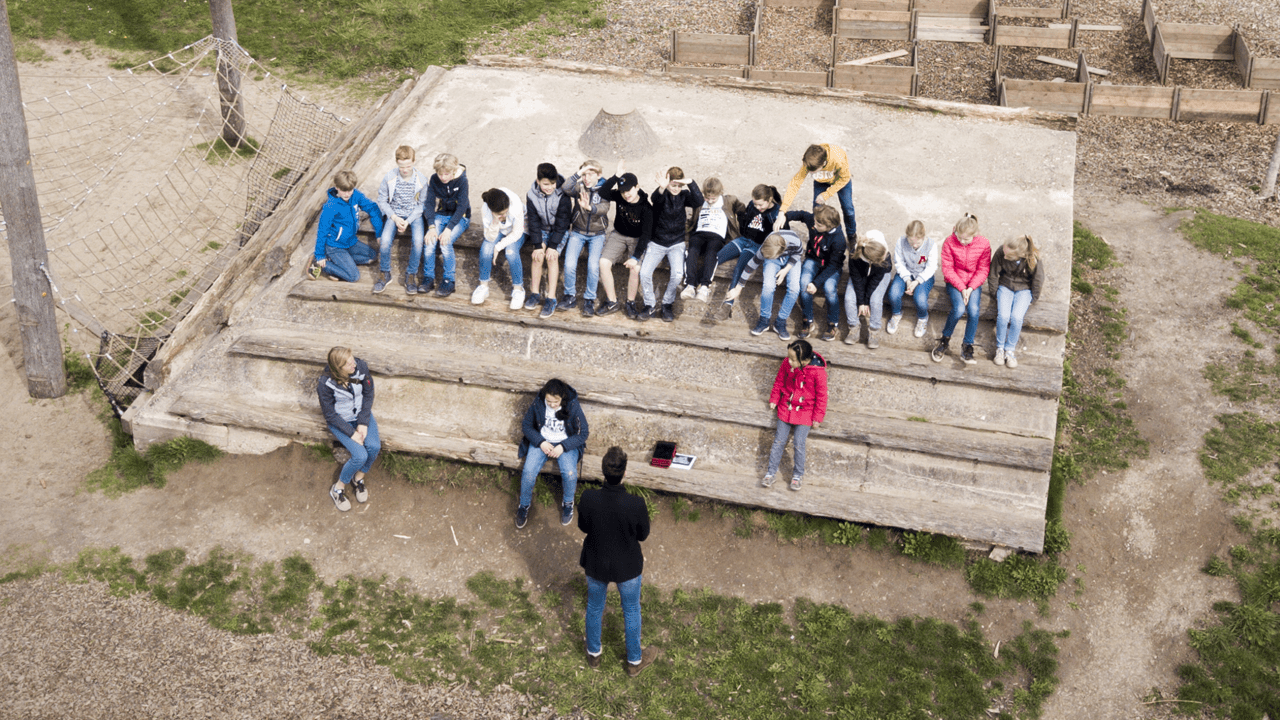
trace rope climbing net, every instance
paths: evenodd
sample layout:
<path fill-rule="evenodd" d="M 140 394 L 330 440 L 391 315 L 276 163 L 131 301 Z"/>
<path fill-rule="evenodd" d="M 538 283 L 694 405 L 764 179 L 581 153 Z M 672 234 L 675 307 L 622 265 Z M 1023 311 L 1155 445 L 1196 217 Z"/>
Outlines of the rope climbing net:
<path fill-rule="evenodd" d="M 318 156 L 331 146 L 345 120 L 298 96 L 235 43 L 207 37 L 184 48 L 122 72 L 48 97 L 23 99 L 49 261 L 44 270 L 54 288 L 55 302 L 73 321 L 71 332 L 87 331 L 99 338 L 98 351 L 89 355 L 101 384 L 119 412 L 139 393 L 146 362 Z M 0 222 L 0 236 L 8 248 L 6 227 Z"/>

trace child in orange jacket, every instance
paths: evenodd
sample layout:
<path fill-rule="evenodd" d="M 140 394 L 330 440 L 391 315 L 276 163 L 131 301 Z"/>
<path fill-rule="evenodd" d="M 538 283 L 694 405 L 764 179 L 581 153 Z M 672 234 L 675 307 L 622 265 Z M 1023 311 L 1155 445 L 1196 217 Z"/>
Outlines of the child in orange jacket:
<path fill-rule="evenodd" d="M 798 340 L 788 345 L 788 357 L 781 364 L 770 395 L 770 408 L 776 409 L 778 417 L 774 442 L 770 452 L 768 468 L 761 484 L 765 488 L 773 484 L 789 436 L 794 432 L 794 467 L 790 490 L 799 491 L 805 471 L 805 453 L 807 436 L 811 427 L 818 427 L 825 416 L 828 396 L 825 358 L 813 351 L 811 344 L 804 340 Z"/>

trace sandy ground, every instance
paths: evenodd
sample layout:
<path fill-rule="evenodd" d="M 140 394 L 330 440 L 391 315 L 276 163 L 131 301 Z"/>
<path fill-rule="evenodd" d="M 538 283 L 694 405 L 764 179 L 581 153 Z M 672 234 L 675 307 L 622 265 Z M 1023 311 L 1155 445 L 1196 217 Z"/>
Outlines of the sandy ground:
<path fill-rule="evenodd" d="M 1207 618 L 1211 602 L 1234 595 L 1232 582 L 1198 572 L 1205 559 L 1237 539 L 1215 489 L 1206 486 L 1195 457 L 1198 446 L 1220 405 L 1198 371 L 1207 355 L 1232 343 L 1219 301 L 1236 280 L 1233 267 L 1192 249 L 1172 233 L 1178 218 L 1120 197 L 1106 186 L 1076 189 L 1077 219 L 1109 240 L 1126 266 L 1116 282 L 1134 331 L 1118 367 L 1129 383 L 1126 398 L 1152 448 L 1150 459 L 1068 491 L 1065 522 L 1076 538 L 1063 563 L 1085 579 L 1087 590 L 1078 598 L 1065 588 L 1042 619 L 1029 604 L 988 600 L 983 622 L 992 641 L 1013 637 L 1025 618 L 1051 629 L 1071 629 L 1062 647 L 1061 687 L 1051 698 L 1044 717 L 1074 719 L 1146 717 L 1159 711 L 1138 704 L 1151 687 L 1174 691 L 1176 666 L 1190 658 L 1185 631 Z M 540 507 L 522 533 L 511 525 L 511 500 L 503 491 L 412 487 L 373 471 L 370 505 L 338 516 L 322 490 L 334 471 L 296 446 L 262 457 L 234 457 L 177 472 L 164 490 L 142 490 L 114 501 L 81 490 L 84 475 L 107 459 L 108 441 L 85 397 L 30 401 L 13 357 L 0 356 L 0 432 L 13 440 L 0 462 L 8 502 L 0 506 L 0 546 L 9 549 L 3 571 L 30 558 L 68 561 L 82 548 L 118 545 L 131 556 L 177 545 L 198 554 L 218 544 L 273 560 L 300 550 L 327 579 L 349 573 L 406 575 L 426 594 L 468 597 L 463 581 L 480 570 L 556 584 L 575 572 L 579 536 L 573 528 L 562 528 Z M 754 601 L 807 597 L 888 618 L 917 613 L 957 621 L 975 598 L 959 574 L 868 551 L 780 543 L 771 537 L 734 538 L 730 524 L 706 512 L 699 523 L 675 523 L 661 516 L 647 545 L 646 580 L 661 588 L 702 587 Z M 3 604 L 45 597 L 38 622 L 25 622 L 25 613 L 6 612 L 0 643 L 4 665 L 27 665 L 26 678 L 54 677 L 65 700 L 31 717 L 87 716 L 76 703 L 96 683 L 129 683 L 129 667 L 100 642 L 67 643 L 60 633 L 87 638 L 110 629 L 91 623 L 93 603 L 61 603 L 48 587 L 19 582 L 0 589 Z M 168 656 L 172 665 L 209 669 L 189 674 L 190 692 L 230 698 L 233 690 L 209 690 L 219 659 L 195 644 Z M 58 673 L 32 643 L 102 656 L 101 673 L 92 677 Z M 21 717 L 17 702 L 37 687 L 11 671 L 0 685 L 0 717 Z M 17 355 L 11 304 L 0 310 L 7 350 Z M 266 675 L 236 679 L 237 693 L 280 679 Z M 144 654 L 151 639 L 120 636 L 119 646 Z M 120 705 L 120 714 L 160 717 L 162 712 Z M 320 703 L 316 715 L 347 716 L 340 707 Z M 1178 292 L 1189 276 L 1197 279 L 1194 300 Z M 297 687 L 300 703 L 328 689 Z M 378 692 L 404 693 L 404 685 L 388 680 Z M 153 617 L 170 624 L 169 612 L 152 606 Z M 211 630 L 207 643 L 221 642 Z"/>

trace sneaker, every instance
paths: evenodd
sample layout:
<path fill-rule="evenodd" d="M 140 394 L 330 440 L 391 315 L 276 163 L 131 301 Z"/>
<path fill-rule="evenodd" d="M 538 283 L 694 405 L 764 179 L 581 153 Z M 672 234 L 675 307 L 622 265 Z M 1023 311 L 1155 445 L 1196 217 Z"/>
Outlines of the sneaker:
<path fill-rule="evenodd" d="M 775 476 L 771 474 L 766 474 L 761 482 L 761 487 L 767 488 L 772 486 L 775 480 Z"/>
<path fill-rule="evenodd" d="M 540 318 L 548 318 L 552 316 L 556 310 L 557 306 L 557 300 L 552 297 L 548 297 L 543 302 L 542 310 L 539 315 Z"/>
<path fill-rule="evenodd" d="M 454 293 L 456 288 L 454 280 L 448 279 L 442 279 L 436 291 L 436 296 L 442 298 L 450 296 Z"/>
<path fill-rule="evenodd" d="M 950 338 L 946 337 L 942 337 L 938 341 L 936 345 L 931 352 L 931 357 L 934 362 L 942 362 L 943 358 L 949 354 L 949 342 Z"/>
<path fill-rule="evenodd" d="M 476 305 L 483 304 L 489 295 L 489 287 L 487 283 L 482 283 L 474 289 L 470 299 L 471 304 Z"/>
<path fill-rule="evenodd" d="M 602 316 L 611 314 L 618 311 L 621 307 L 620 303 L 613 301 L 606 301 L 600 305 L 595 314 Z"/>
<path fill-rule="evenodd" d="M 994 364 L 999 366 L 1004 365 L 1006 361 L 1006 356 L 1004 348 L 998 348 L 996 352 L 993 360 Z"/>
<path fill-rule="evenodd" d="M 363 479 L 353 481 L 352 486 L 356 500 L 360 503 L 366 503 L 368 499 L 368 491 Z"/>
<path fill-rule="evenodd" d="M 602 653 L 599 655 L 592 655 L 584 650 L 585 658 L 587 666 L 592 669 L 598 669 L 601 663 Z"/>
<path fill-rule="evenodd" d="M 345 512 L 351 510 L 351 505 L 344 492 L 345 487 L 340 483 L 332 487 L 329 494 L 335 505 L 339 511 Z"/>
<path fill-rule="evenodd" d="M 418 286 L 418 293 L 423 295 L 431 293 L 436 287 L 435 279 L 432 277 L 425 277 L 423 283 Z"/>
<path fill-rule="evenodd" d="M 624 306 L 624 312 L 627 318 L 635 320 L 637 318 L 638 312 L 634 301 L 626 301 Z"/>
<path fill-rule="evenodd" d="M 828 342 L 835 340 L 837 326 L 832 324 L 828 324 L 822 334 L 820 340 Z"/>
<path fill-rule="evenodd" d="M 878 337 L 879 333 L 879 329 L 869 328 L 868 333 L 867 347 L 870 349 L 875 349 L 879 347 L 879 341 Z"/>
<path fill-rule="evenodd" d="M 560 518 L 562 526 L 567 526 L 572 522 L 574 514 L 574 507 L 572 502 L 568 503 L 562 504 L 561 509 Z"/>
<path fill-rule="evenodd" d="M 777 318 L 774 324 L 773 328 L 781 340 L 785 342 L 790 340 L 791 336 L 787 329 L 785 318 Z"/>
<path fill-rule="evenodd" d="M 850 325 L 843 339 L 843 343 L 851 346 L 856 344 L 859 333 L 859 328 Z"/>
<path fill-rule="evenodd" d="M 593 317 L 597 314 L 594 300 L 584 299 L 582 306 L 581 313 L 583 317 Z"/>
<path fill-rule="evenodd" d="M 642 674 L 661 654 L 661 650 L 653 646 L 643 648 L 642 654 L 642 658 L 639 663 L 633 664 L 624 659 L 624 663 L 628 676 L 633 678 Z"/>
<path fill-rule="evenodd" d="M 653 316 L 654 308 L 645 304 L 636 306 L 636 315 L 635 319 L 640 322 L 645 322 Z"/>
<path fill-rule="evenodd" d="M 391 280 L 390 272 L 384 272 L 376 282 L 373 287 L 373 294 L 379 294 L 384 291 Z"/>
<path fill-rule="evenodd" d="M 522 286 L 517 285 L 513 288 L 511 300 L 509 305 L 509 309 L 514 310 L 519 310 L 524 306 L 525 298 L 525 292 Z"/>
<path fill-rule="evenodd" d="M 404 283 L 405 291 L 407 295 L 416 295 L 418 291 L 418 286 L 416 274 L 408 274 L 407 272 Z"/>
<path fill-rule="evenodd" d="M 927 329 L 928 323 L 927 318 L 917 320 L 913 334 L 917 338 L 923 337 Z"/>
<path fill-rule="evenodd" d="M 962 345 L 961 359 L 967 364 L 972 364 L 976 363 L 973 346 L 972 344 L 964 343 Z"/>
<path fill-rule="evenodd" d="M 762 315 L 755 327 L 751 331 L 752 336 L 759 336 L 769 329 L 770 325 L 770 320 Z"/>
<path fill-rule="evenodd" d="M 812 329 L 813 321 L 807 319 L 802 321 L 801 325 L 797 332 L 797 338 L 808 338 Z"/>
<path fill-rule="evenodd" d="M 566 294 L 563 303 L 560 303 L 560 307 L 565 310 L 571 310 L 577 308 L 578 299 L 576 295 L 572 294 Z"/>
<path fill-rule="evenodd" d="M 1007 351 L 1005 357 L 1005 366 L 1010 369 L 1018 367 L 1018 362 L 1013 352 L 1011 351 Z"/>
<path fill-rule="evenodd" d="M 722 311 L 725 319 L 728 319 L 732 317 L 735 301 L 733 300 L 725 300 L 722 304 Z"/>
<path fill-rule="evenodd" d="M 326 270 L 323 275 L 327 280 L 335 282 L 344 282 L 343 278 L 341 278 L 335 275 L 330 273 Z"/>
<path fill-rule="evenodd" d="M 530 506 L 518 506 L 516 513 L 515 524 L 518 529 L 525 527 L 529 514 Z"/>
<path fill-rule="evenodd" d="M 696 295 L 697 300 L 705 303 L 710 301 L 712 291 L 709 285 L 704 285 L 697 290 Z"/>
<path fill-rule="evenodd" d="M 662 305 L 661 312 L 662 320 L 669 323 L 675 321 L 674 308 L 672 303 L 665 303 Z"/>
<path fill-rule="evenodd" d="M 789 489 L 793 491 L 800 491 L 802 484 L 802 476 L 794 476 L 791 480 L 789 485 Z"/>
<path fill-rule="evenodd" d="M 886 333 L 891 335 L 896 333 L 902 316 L 900 315 L 892 315 L 887 324 L 885 329 Z"/>
<path fill-rule="evenodd" d="M 687 300 L 695 299 L 698 290 L 693 285 L 687 285 L 680 294 L 680 298 Z"/>
<path fill-rule="evenodd" d="M 538 308 L 542 302 L 542 296 L 538 293 L 533 293 L 526 297 L 523 307 L 527 310 L 532 310 Z"/>

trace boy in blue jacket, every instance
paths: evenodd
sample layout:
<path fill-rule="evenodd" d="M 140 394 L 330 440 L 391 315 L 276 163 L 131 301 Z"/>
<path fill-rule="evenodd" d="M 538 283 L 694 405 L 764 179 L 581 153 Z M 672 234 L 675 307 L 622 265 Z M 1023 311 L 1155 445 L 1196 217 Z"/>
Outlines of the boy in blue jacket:
<path fill-rule="evenodd" d="M 377 205 L 356 189 L 357 179 L 354 173 L 344 169 L 334 175 L 333 182 L 334 186 L 328 190 L 328 197 L 319 217 L 313 264 L 309 270 L 310 279 L 318 279 L 322 271 L 332 279 L 356 283 L 359 279 L 358 265 L 370 263 L 379 257 L 379 250 L 357 240 L 356 233 L 359 223 L 358 208 L 368 215 L 376 236 L 381 236 L 383 229 L 382 214 Z"/>

